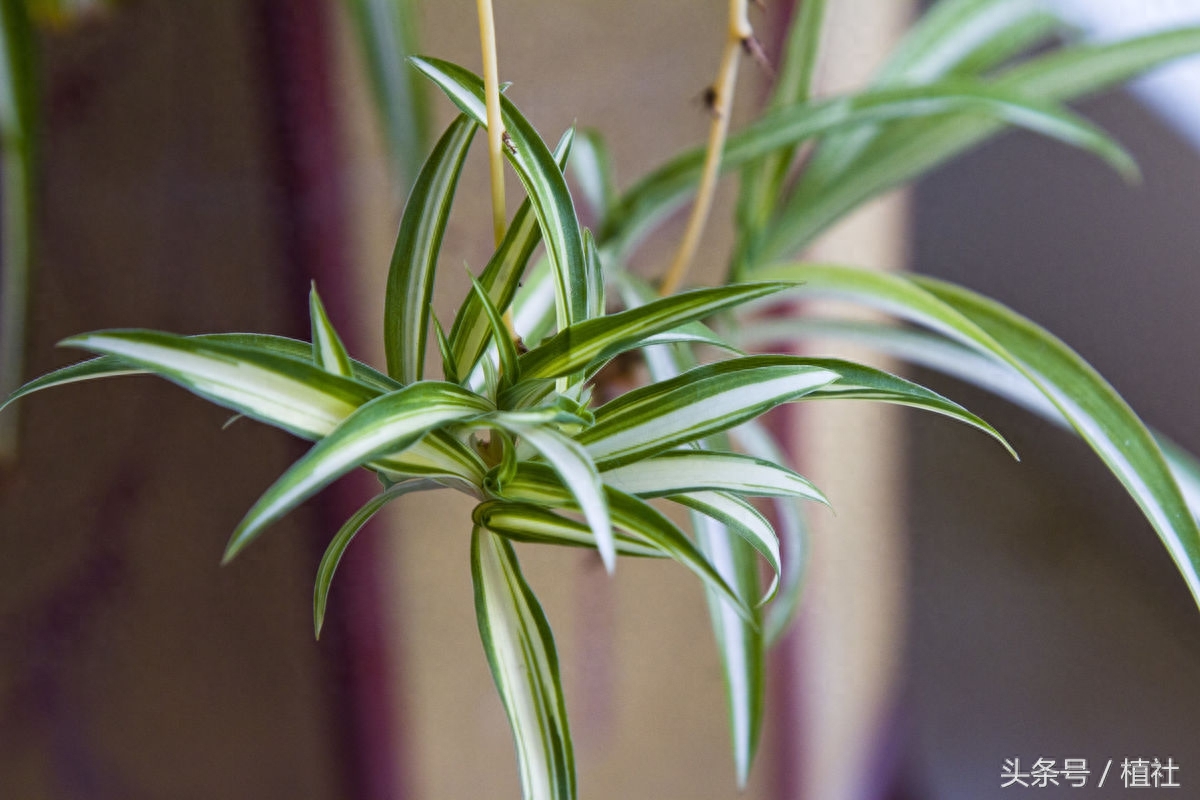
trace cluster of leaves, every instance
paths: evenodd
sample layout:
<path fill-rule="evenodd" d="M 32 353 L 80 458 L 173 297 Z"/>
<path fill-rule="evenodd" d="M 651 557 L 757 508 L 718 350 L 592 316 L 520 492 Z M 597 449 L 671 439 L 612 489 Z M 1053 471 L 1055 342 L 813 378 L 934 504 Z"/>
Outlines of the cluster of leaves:
<path fill-rule="evenodd" d="M 1200 536 L 1187 498 L 1200 497 L 1198 471 L 1174 448 L 1165 450 L 1110 387 L 1066 346 L 1036 325 L 965 289 L 924 278 L 784 261 L 847 211 L 1013 124 L 1092 150 L 1128 174 L 1132 163 L 1119 145 L 1057 103 L 1120 81 L 1174 57 L 1200 50 L 1200 30 L 1175 31 L 1112 45 L 1068 47 L 1009 67 L 1007 60 L 1052 33 L 1055 23 L 1036 3 L 1017 0 L 947 0 L 930 11 L 864 93 L 816 101 L 808 95 L 824 3 L 808 0 L 793 27 L 768 114 L 731 137 L 722 164 L 742 171 L 738 240 L 727 285 L 660 296 L 624 268 L 631 252 L 696 186 L 703 152 L 686 152 L 617 195 L 601 137 L 568 131 L 552 150 L 508 99 L 502 101 L 508 160 L 528 195 L 447 332 L 429 312 L 438 258 L 463 161 L 485 114 L 483 81 L 462 67 L 427 57 L 412 61 L 462 111 L 439 139 L 417 177 L 401 222 L 385 298 L 386 374 L 349 357 L 314 291 L 311 296 L 312 343 L 254 333 L 183 336 L 140 330 L 99 331 L 63 342 L 100 355 L 29 383 L 8 401 L 51 386 L 117 374 L 154 373 L 229 409 L 316 442 L 267 492 L 235 529 L 225 557 L 231 559 L 273 522 L 337 478 L 361 466 L 377 474 L 384 488 L 337 531 L 320 565 L 313 597 L 318 634 L 337 563 L 357 532 L 385 504 L 408 493 L 449 488 L 473 497 L 472 570 L 481 638 L 514 733 L 526 798 L 574 797 L 575 769 L 554 644 L 543 610 L 521 572 L 513 541 L 593 548 L 611 571 L 619 556 L 670 558 L 696 574 L 705 587 L 726 675 L 735 765 L 741 783 L 752 763 L 762 719 L 764 650 L 786 625 L 799 598 L 803 548 L 802 502 L 825 500 L 816 486 L 793 471 L 757 417 L 782 403 L 837 398 L 897 403 L 944 414 L 1004 441 L 986 422 L 932 391 L 877 369 L 836 359 L 745 353 L 765 343 L 815 334 L 850 338 L 986 385 L 1069 425 L 1090 443 L 1143 509 L 1199 598 Z M 761 319 L 755 312 L 768 298 L 827 295 L 874 307 L 922 329 L 821 319 Z M 650 382 L 601 405 L 591 401 L 606 364 L 633 350 L 644 355 Z M 600 222 L 596 234 L 582 228 L 563 174 L 568 162 Z M 649 501 L 659 499 L 685 507 L 693 519 L 691 537 Z M 432 335 L 444 378 L 429 378 L 424 358 Z M 783 538 L 750 500 L 766 497 Z M 814 140 L 818 147 L 795 176 L 800 145 Z"/>

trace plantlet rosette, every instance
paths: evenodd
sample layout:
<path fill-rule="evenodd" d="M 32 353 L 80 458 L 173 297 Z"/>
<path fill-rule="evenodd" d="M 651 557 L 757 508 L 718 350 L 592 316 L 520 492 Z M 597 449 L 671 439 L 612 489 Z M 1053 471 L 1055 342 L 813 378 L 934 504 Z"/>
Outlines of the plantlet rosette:
<path fill-rule="evenodd" d="M 865 92 L 814 100 L 811 87 L 825 2 L 801 5 L 766 114 L 723 141 L 721 167 L 742 172 L 736 243 L 726 284 L 660 296 L 627 270 L 627 254 L 696 188 L 707 151 L 683 152 L 618 195 L 610 157 L 598 133 L 568 131 L 552 151 L 510 99 L 500 98 L 508 160 L 528 195 L 446 330 L 430 311 L 448 217 L 474 133 L 487 125 L 484 81 L 458 65 L 427 57 L 412 61 L 461 110 L 423 163 L 405 207 L 389 272 L 384 311 L 386 374 L 350 357 L 314 289 L 309 298 L 312 342 L 255 334 L 187 336 L 144 330 L 97 331 L 62 342 L 100 356 L 37 378 L 11 395 L 4 405 L 41 389 L 117 375 L 155 374 L 230 410 L 315 442 L 266 492 L 235 529 L 225 555 L 230 560 L 276 520 L 338 478 L 360 466 L 377 474 L 384 487 L 336 532 L 318 568 L 313 597 L 314 629 L 319 636 L 338 564 L 357 533 L 387 504 L 408 494 L 450 488 L 476 501 L 460 532 L 471 537 L 471 569 L 481 641 L 511 725 L 525 798 L 573 798 L 577 789 L 574 759 L 553 636 L 511 542 L 591 549 L 611 572 L 621 556 L 674 560 L 698 577 L 706 592 L 725 675 L 736 776 L 745 784 L 762 726 L 765 649 L 784 631 L 799 601 L 806 555 L 804 505 L 828 503 L 819 488 L 787 466 L 784 452 L 758 418 L 780 404 L 835 399 L 895 403 L 944 415 L 1009 445 L 989 424 L 950 400 L 887 372 L 836 359 L 741 352 L 818 332 L 848 337 L 979 382 L 1071 426 L 1088 441 L 1143 509 L 1200 601 L 1200 467 L 1154 437 L 1104 380 L 1055 337 L 990 300 L 939 281 L 784 261 L 842 215 L 881 191 L 908 180 L 1008 126 L 1025 127 L 1096 154 L 1128 176 L 1136 171 L 1120 144 L 1060 104 L 1200 48 L 1200 30 L 1175 31 L 1102 46 L 1071 46 L 1008 68 L 1006 60 L 1050 34 L 1057 21 L 1025 0 L 944 0 L 917 26 Z M 920 333 L 870 323 L 757 318 L 764 304 L 819 294 L 874 307 L 925 327 Z M 650 380 L 598 404 L 615 361 L 644 362 Z M 580 224 L 564 174 L 574 146 L 572 169 L 601 224 L 596 238 Z M 688 509 L 691 534 L 650 503 L 660 499 Z M 424 359 L 435 343 L 443 379 L 432 379 Z M 816 144 L 812 157 L 789 179 L 804 144 Z M 771 504 L 775 527 L 748 498 Z"/>

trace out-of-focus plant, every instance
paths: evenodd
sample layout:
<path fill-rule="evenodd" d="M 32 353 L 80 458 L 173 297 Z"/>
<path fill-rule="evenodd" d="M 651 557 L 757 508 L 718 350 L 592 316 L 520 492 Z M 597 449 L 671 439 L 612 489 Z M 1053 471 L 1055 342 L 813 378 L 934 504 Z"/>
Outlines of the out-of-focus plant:
<path fill-rule="evenodd" d="M 63 342 L 100 355 L 29 383 L 8 401 L 51 386 L 118 374 L 155 373 L 236 412 L 316 442 L 260 499 L 233 532 L 226 561 L 291 509 L 348 471 L 364 467 L 377 475 L 383 488 L 336 533 L 320 566 L 313 599 L 318 634 L 337 563 L 358 530 L 385 504 L 410 492 L 452 489 L 472 497 L 471 564 L 481 639 L 513 731 L 526 798 L 574 798 L 576 770 L 550 625 L 520 567 L 513 541 L 595 549 L 610 572 L 620 556 L 670 558 L 696 574 L 705 586 L 724 667 L 737 783 L 745 782 L 757 746 L 764 705 L 764 651 L 785 627 L 799 601 L 803 546 L 802 502 L 824 500 L 818 488 L 791 469 L 758 416 L 783 403 L 835 399 L 898 403 L 943 414 L 1004 441 L 988 424 L 945 397 L 885 372 L 843 360 L 744 352 L 812 334 L 850 339 L 976 381 L 1071 427 L 1089 443 L 1142 508 L 1195 596 L 1200 597 L 1197 469 L 1185 454 L 1159 441 L 1100 376 L 1051 334 L 1000 305 L 963 288 L 931 279 L 791 260 L 817 235 L 867 199 L 920 175 L 1010 126 L 1025 127 L 1094 153 L 1129 177 L 1137 171 L 1119 144 L 1061 104 L 1200 49 L 1200 29 L 1178 30 L 1105 45 L 1069 44 L 1014 63 L 1013 58 L 1059 32 L 1059 22 L 1031 0 L 942 0 L 913 28 L 866 91 L 816 99 L 810 91 L 825 3 L 807 0 L 792 23 L 772 96 L 762 117 L 732 133 L 728 130 L 738 60 L 758 51 L 743 0 L 731 0 L 728 41 L 711 95 L 715 116 L 707 147 L 679 155 L 618 193 L 600 134 L 567 132 L 552 149 L 499 90 L 498 81 L 430 57 L 411 60 L 461 111 L 432 149 L 413 186 L 399 229 L 384 302 L 386 373 L 349 357 L 313 290 L 311 343 L 257 334 L 176 335 L 145 330 L 99 330 Z M 464 158 L 479 127 L 490 127 L 493 157 L 506 159 L 528 196 L 504 229 L 494 253 L 446 328 L 431 316 L 430 305 L 442 241 Z M 723 286 L 682 290 L 720 173 L 740 174 L 736 243 Z M 677 254 L 657 289 L 627 271 L 628 257 L 669 213 L 694 197 L 692 216 Z M 828 295 L 881 310 L 921 330 L 841 320 L 761 315 L 762 303 Z M 607 364 L 635 353 L 645 357 L 649 380 L 601 404 Z M 568 163 L 598 222 L 595 234 L 582 227 L 563 174 Z M 691 537 L 648 501 L 661 498 L 690 510 Z M 767 497 L 783 538 L 751 501 Z M 441 379 L 425 367 L 427 345 L 439 355 Z"/>
<path fill-rule="evenodd" d="M 32 267 L 31 247 L 37 119 L 37 30 L 60 30 L 114 11 L 118 0 L 0 0 L 0 167 L 3 216 L 0 220 L 0 397 L 9 395 L 21 385 L 25 358 L 27 309 Z M 394 180 L 402 186 L 416 177 L 428 143 L 428 117 L 424 86 L 416 72 L 405 67 L 405 58 L 414 52 L 416 29 L 416 0 L 343 0 L 346 9 L 352 19 L 379 122 L 392 162 Z M 0 464 L 14 460 L 18 443 L 18 418 L 15 411 L 0 419 Z"/>

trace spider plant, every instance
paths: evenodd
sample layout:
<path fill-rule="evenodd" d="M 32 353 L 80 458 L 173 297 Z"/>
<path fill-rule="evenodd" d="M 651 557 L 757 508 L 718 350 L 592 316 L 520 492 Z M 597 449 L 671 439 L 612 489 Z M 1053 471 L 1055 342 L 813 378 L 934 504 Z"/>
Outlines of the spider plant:
<path fill-rule="evenodd" d="M 147 330 L 107 330 L 73 336 L 62 343 L 99 356 L 33 380 L 7 402 L 45 388 L 113 375 L 153 373 L 240 414 L 315 442 L 264 494 L 233 531 L 225 556 L 231 560 L 274 522 L 337 478 L 360 467 L 377 474 L 382 489 L 335 533 L 317 571 L 312 610 L 318 636 L 339 560 L 361 527 L 387 503 L 412 492 L 458 490 L 476 502 L 460 531 L 471 536 L 471 564 L 480 637 L 513 732 L 525 798 L 571 798 L 577 794 L 574 761 L 554 642 L 546 616 L 521 570 L 515 541 L 593 549 L 610 572 L 622 556 L 676 561 L 703 582 L 724 667 L 736 779 L 745 783 L 764 716 L 764 651 L 785 628 L 799 600 L 804 504 L 826 502 L 818 487 L 787 466 L 783 450 L 757 418 L 780 404 L 838 399 L 895 403 L 945 415 L 1008 445 L 989 424 L 945 397 L 887 372 L 844 360 L 755 352 L 767 343 L 815 335 L 843 337 L 978 382 L 1070 427 L 1088 442 L 1144 511 L 1195 596 L 1200 600 L 1200 472 L 1189 458 L 1151 432 L 1102 378 L 1064 344 L 1034 323 L 967 289 L 927 278 L 792 260 L 819 233 L 866 200 L 921 174 L 1005 129 L 1020 126 L 1090 151 L 1129 177 L 1137 168 L 1118 143 L 1061 104 L 1200 49 L 1200 29 L 1179 30 L 1106 45 L 1071 44 L 1015 63 L 1011 59 L 1059 31 L 1059 22 L 1031 0 L 943 0 L 917 24 L 865 91 L 815 99 L 811 87 L 825 3 L 808 0 L 792 24 L 772 96 L 762 117 L 730 134 L 730 111 L 739 57 L 756 49 L 744 2 L 732 0 L 728 43 L 712 93 L 716 110 L 708 146 L 680 154 L 618 194 L 602 136 L 568 129 L 552 148 L 497 86 L 455 64 L 425 56 L 411 61 L 461 112 L 438 139 L 417 175 L 400 224 L 384 302 L 386 371 L 350 357 L 312 288 L 312 342 L 244 332 L 185 337 Z M 429 311 L 443 238 L 464 159 L 480 127 L 521 182 L 527 198 L 502 228 L 495 251 L 446 327 Z M 723 286 L 682 290 L 719 174 L 736 170 L 741 178 L 736 241 Z M 672 211 L 694 198 L 692 217 L 676 257 L 657 288 L 628 271 L 629 256 Z M 823 296 L 876 308 L 919 329 L 833 319 L 787 318 L 762 312 L 782 300 Z M 614 360 L 642 357 L 649 377 L 643 385 L 598 403 Z M 571 172 L 598 221 L 594 232 L 582 227 L 564 172 Z M 664 503 L 688 510 L 692 536 L 663 512 Z M 775 525 L 750 498 L 767 498 Z"/>

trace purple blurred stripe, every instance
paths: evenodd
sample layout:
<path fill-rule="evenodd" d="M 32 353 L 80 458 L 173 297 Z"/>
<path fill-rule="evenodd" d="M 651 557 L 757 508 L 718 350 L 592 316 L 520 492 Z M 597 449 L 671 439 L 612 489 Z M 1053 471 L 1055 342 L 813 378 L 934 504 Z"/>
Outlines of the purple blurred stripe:
<path fill-rule="evenodd" d="M 309 280 L 316 280 L 326 308 L 351 352 L 361 352 L 363 334 L 352 325 L 360 310 L 353 308 L 350 279 L 344 168 L 333 88 L 332 22 L 329 5 L 318 0 L 255 0 L 252 6 L 255 52 L 261 53 L 263 96 L 269 112 L 268 151 L 275 160 L 279 233 L 291 285 L 284 300 L 295 313 L 295 334 L 309 338 L 306 298 Z M 388 637 L 396 627 L 388 622 L 383 603 L 395 601 L 383 589 L 382 555 L 377 537 L 360 534 L 340 567 L 322 639 L 334 721 L 338 720 L 348 796 L 368 800 L 397 800 L 408 795 L 403 742 L 393 688 L 397 685 L 398 671 Z M 364 474 L 337 483 L 321 495 L 321 530 L 316 533 L 313 550 L 319 555 L 334 532 L 372 493 L 372 480 Z"/>

